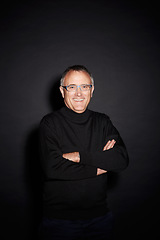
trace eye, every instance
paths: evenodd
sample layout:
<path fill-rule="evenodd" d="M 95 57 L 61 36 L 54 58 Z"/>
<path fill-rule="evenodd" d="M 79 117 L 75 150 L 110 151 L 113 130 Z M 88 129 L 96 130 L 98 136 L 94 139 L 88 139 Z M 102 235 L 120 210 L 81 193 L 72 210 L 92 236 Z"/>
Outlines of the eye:
<path fill-rule="evenodd" d="M 89 85 L 82 85 L 82 89 L 87 90 L 89 89 Z"/>
<path fill-rule="evenodd" d="M 76 86 L 74 85 L 69 85 L 68 88 L 70 90 L 72 90 L 76 89 Z"/>

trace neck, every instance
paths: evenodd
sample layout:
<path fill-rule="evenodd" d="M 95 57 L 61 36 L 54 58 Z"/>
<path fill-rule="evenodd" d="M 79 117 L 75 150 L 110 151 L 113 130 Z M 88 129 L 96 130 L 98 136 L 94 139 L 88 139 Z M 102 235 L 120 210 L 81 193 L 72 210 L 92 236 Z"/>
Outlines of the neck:
<path fill-rule="evenodd" d="M 66 106 L 62 108 L 62 112 L 63 114 L 66 118 L 70 119 L 70 121 L 82 123 L 88 120 L 88 119 L 90 115 L 90 110 L 86 109 L 84 112 L 80 113 L 78 113 L 70 109 Z"/>

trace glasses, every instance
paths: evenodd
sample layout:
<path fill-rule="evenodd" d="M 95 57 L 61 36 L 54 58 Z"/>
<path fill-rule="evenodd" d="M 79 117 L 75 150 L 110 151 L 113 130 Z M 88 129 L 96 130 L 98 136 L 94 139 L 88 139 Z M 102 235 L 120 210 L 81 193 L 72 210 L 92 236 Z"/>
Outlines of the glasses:
<path fill-rule="evenodd" d="M 81 91 L 87 91 L 91 89 L 92 85 L 90 84 L 84 84 L 78 85 L 73 84 L 66 86 L 61 86 L 64 88 L 68 91 L 71 92 L 75 92 L 79 87 Z"/>

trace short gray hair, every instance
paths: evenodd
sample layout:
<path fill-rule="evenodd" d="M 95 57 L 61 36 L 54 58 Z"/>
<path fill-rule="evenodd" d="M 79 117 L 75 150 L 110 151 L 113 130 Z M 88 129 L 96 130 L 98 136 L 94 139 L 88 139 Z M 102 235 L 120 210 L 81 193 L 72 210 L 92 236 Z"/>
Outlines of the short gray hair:
<path fill-rule="evenodd" d="M 91 84 L 94 85 L 94 80 L 92 76 L 92 75 L 85 66 L 81 65 L 75 65 L 68 67 L 63 73 L 61 77 L 60 84 L 60 86 L 63 86 L 65 77 L 69 71 L 81 71 L 85 72 L 89 74 L 91 80 Z"/>

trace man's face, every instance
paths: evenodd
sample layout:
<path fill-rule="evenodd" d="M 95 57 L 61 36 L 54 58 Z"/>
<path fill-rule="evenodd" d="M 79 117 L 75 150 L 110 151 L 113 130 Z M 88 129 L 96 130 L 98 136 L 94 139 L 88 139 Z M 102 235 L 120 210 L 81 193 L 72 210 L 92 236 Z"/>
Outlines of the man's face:
<path fill-rule="evenodd" d="M 63 99 L 64 97 L 64 102 L 67 107 L 77 113 L 83 113 L 86 109 L 91 99 L 93 93 L 94 87 L 94 85 L 90 90 L 86 91 L 81 91 L 81 89 L 79 88 L 74 92 L 69 92 L 65 89 L 62 87 L 60 87 L 60 89 Z M 91 84 L 91 80 L 89 74 L 85 72 L 81 71 L 76 71 L 70 70 L 66 75 L 64 81 L 64 86 L 67 86 L 71 84 L 79 85 L 84 84 Z"/>

